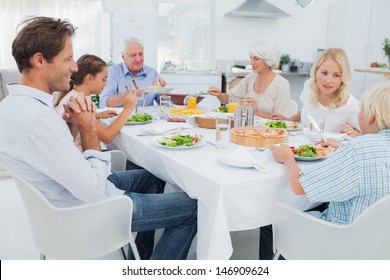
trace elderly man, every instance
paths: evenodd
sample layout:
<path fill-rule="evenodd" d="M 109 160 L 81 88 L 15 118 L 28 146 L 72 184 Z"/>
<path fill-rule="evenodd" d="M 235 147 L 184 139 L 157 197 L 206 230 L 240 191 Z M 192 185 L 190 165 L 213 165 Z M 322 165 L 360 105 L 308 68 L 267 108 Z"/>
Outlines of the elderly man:
<path fill-rule="evenodd" d="M 100 97 L 99 108 L 110 107 L 118 107 L 123 105 L 123 101 L 130 88 L 142 88 L 154 85 L 155 84 L 159 86 L 165 86 L 166 82 L 159 75 L 156 70 L 144 64 L 144 47 L 141 41 L 135 38 L 125 39 L 122 55 L 123 62 L 121 63 L 112 65 L 109 69 L 108 77 L 107 81 L 108 85 L 104 89 Z M 159 104 L 159 94 L 155 93 L 149 93 L 145 95 L 144 105 L 149 106 L 153 105 L 155 100 Z"/>

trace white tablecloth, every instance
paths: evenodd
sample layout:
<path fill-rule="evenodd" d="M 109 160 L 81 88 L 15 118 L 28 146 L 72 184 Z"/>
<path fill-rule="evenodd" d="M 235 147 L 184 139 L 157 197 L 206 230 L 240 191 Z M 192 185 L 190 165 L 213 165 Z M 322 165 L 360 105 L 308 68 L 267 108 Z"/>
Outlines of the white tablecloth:
<path fill-rule="evenodd" d="M 232 246 L 229 232 L 252 229 L 272 223 L 270 215 L 272 205 L 276 202 L 283 202 L 302 210 L 307 210 L 312 206 L 304 196 L 297 196 L 293 194 L 288 184 L 283 165 L 278 163 L 273 160 L 270 150 L 261 152 L 253 148 L 247 148 L 254 157 L 267 159 L 266 163 L 270 170 L 270 173 L 261 173 L 252 168 L 239 168 L 228 166 L 221 162 L 221 157 L 233 151 L 240 146 L 231 143 L 229 149 L 219 149 L 208 143 L 197 148 L 182 150 L 172 150 L 156 146 L 152 142 L 154 136 L 150 135 L 137 136 L 143 130 L 141 125 L 130 126 L 126 125 L 112 143 L 114 147 L 126 152 L 128 159 L 169 183 L 178 186 L 191 197 L 198 200 L 198 218 L 197 255 L 198 259 L 228 259 L 232 253 Z M 215 129 L 203 129 L 196 127 L 187 130 L 192 133 L 198 132 L 208 139 L 214 141 L 215 135 Z M 306 138 L 298 135 L 289 141 L 296 143 L 308 142 Z M 300 168 L 306 168 L 314 163 L 302 163 Z"/>

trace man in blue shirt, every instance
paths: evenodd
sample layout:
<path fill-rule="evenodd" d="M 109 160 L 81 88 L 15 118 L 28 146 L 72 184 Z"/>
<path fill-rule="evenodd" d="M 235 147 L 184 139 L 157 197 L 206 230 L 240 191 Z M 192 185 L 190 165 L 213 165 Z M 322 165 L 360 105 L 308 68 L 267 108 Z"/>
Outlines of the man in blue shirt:
<path fill-rule="evenodd" d="M 107 86 L 104 88 L 100 97 L 99 106 L 100 108 L 111 107 L 117 107 L 122 106 L 125 95 L 129 92 L 129 89 L 140 89 L 154 85 L 165 86 L 166 82 L 162 79 L 155 69 L 148 66 L 144 65 L 144 47 L 141 41 L 135 38 L 125 39 L 122 55 L 123 62 L 111 66 L 108 73 Z M 159 94 L 155 93 L 145 93 L 144 102 L 144 106 L 152 106 L 155 100 L 159 104 Z"/>
<path fill-rule="evenodd" d="M 323 211 L 310 211 L 309 213 L 319 218 L 335 224 L 350 224 L 366 209 L 372 204 L 383 197 L 390 194 L 390 80 L 377 84 L 367 89 L 361 100 L 361 107 L 358 117 L 359 125 L 363 135 L 355 138 L 342 145 L 337 141 L 330 139 L 326 142 L 322 140 L 319 144 L 332 147 L 337 149 L 332 156 L 311 168 L 302 172 L 296 163 L 293 154 L 288 146 L 273 147 L 272 152 L 276 161 L 284 164 L 289 183 L 293 192 L 297 195 L 306 195 L 309 200 L 314 203 L 329 202 L 329 206 Z M 260 241 L 260 259 L 266 259 L 272 257 L 272 237 L 269 226 L 261 228 Z"/>

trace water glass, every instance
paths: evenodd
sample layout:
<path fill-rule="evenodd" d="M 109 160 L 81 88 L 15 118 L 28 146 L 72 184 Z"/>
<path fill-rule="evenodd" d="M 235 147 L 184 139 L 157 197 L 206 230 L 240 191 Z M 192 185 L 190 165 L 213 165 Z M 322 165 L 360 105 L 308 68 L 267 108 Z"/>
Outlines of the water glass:
<path fill-rule="evenodd" d="M 169 114 L 171 105 L 171 96 L 163 95 L 161 95 L 160 98 L 160 110 L 162 117 L 163 118 L 167 118 L 165 117 Z"/>
<path fill-rule="evenodd" d="M 231 118 L 232 117 L 224 115 L 218 115 L 216 118 L 216 147 L 219 148 L 228 148 L 230 144 L 230 132 Z"/>
<path fill-rule="evenodd" d="M 137 104 L 140 106 L 144 107 L 145 105 L 145 94 L 143 90 L 138 90 L 136 91 L 137 99 Z"/>

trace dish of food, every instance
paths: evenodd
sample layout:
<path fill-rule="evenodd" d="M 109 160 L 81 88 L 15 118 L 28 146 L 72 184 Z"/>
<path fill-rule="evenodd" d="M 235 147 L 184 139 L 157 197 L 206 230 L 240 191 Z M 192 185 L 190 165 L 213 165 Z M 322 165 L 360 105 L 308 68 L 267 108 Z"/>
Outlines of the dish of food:
<path fill-rule="evenodd" d="M 204 111 L 199 109 L 195 109 L 179 108 L 173 108 L 171 109 L 170 110 L 170 114 L 175 115 L 191 116 L 192 115 L 204 114 Z"/>
<path fill-rule="evenodd" d="M 271 120 L 272 121 L 267 121 L 263 124 L 266 126 L 276 128 L 280 128 L 285 129 L 290 131 L 303 129 L 303 124 L 296 122 L 289 121 Z"/>
<path fill-rule="evenodd" d="M 180 134 L 171 135 L 173 134 L 168 134 L 163 136 L 155 137 L 153 140 L 153 144 L 157 146 L 169 149 L 186 149 L 195 148 L 204 145 L 206 142 L 203 137 L 202 137 L 198 135 L 193 135 L 189 134 L 179 133 Z"/>
<path fill-rule="evenodd" d="M 157 85 L 153 85 L 153 86 L 146 87 L 141 89 L 142 90 L 146 93 L 166 93 L 172 90 L 173 90 L 173 88 L 169 88 L 163 87 Z"/>
<path fill-rule="evenodd" d="M 235 135 L 242 136 L 260 138 L 266 138 L 270 139 L 281 138 L 288 136 L 286 130 L 282 129 L 272 128 L 257 128 L 244 127 L 248 129 L 232 129 L 231 133 Z"/>
<path fill-rule="evenodd" d="M 228 113 L 228 107 L 226 105 L 223 105 L 219 106 L 219 107 L 212 110 L 213 112 L 217 112 Z"/>
<path fill-rule="evenodd" d="M 153 117 L 149 114 L 145 113 L 144 114 L 138 113 L 136 113 L 134 114 L 128 118 L 125 124 L 128 125 L 137 125 L 149 123 L 153 121 Z"/>
<path fill-rule="evenodd" d="M 304 144 L 297 147 L 290 147 L 292 152 L 294 153 L 295 157 L 296 160 L 305 161 L 314 161 L 323 159 L 331 155 L 331 154 L 334 150 L 332 148 L 328 147 L 316 147 L 308 144 Z"/>

